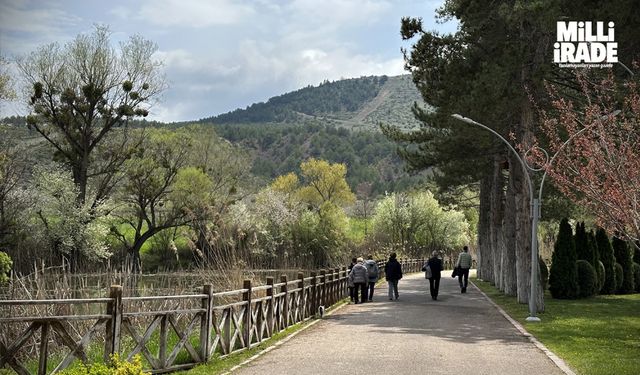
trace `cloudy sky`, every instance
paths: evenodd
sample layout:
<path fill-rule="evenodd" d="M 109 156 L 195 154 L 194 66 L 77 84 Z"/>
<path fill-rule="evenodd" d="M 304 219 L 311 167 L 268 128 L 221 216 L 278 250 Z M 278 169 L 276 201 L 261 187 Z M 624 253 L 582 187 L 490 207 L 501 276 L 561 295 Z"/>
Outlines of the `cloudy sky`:
<path fill-rule="evenodd" d="M 441 6 L 442 0 L 193 0 L 147 0 L 133 1 L 55 0 L 51 1 L 0 0 L 0 54 L 10 58 L 28 53 L 40 45 L 54 42 L 65 43 L 80 33 L 91 32 L 94 24 L 110 25 L 114 41 L 123 40 L 136 33 L 159 44 L 157 56 L 163 63 L 169 86 L 162 99 L 152 110 L 152 119 L 163 121 L 178 121 L 193 120 L 230 111 L 309 85 L 316 85 L 326 79 L 331 80 L 369 75 L 403 75 L 403 64 L 400 47 L 409 45 L 399 35 L 401 16 L 423 17 L 426 28 L 449 32 L 455 30 L 455 23 L 435 24 L 435 9 Z M 25 110 L 17 102 L 3 105 L 0 116 L 25 114 Z"/>

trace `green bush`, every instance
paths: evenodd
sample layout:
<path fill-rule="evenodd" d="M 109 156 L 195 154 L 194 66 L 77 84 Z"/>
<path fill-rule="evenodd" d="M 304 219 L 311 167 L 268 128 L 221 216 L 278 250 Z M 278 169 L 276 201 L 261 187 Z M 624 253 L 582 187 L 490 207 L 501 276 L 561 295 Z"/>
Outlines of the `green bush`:
<path fill-rule="evenodd" d="M 635 290 L 636 292 L 640 292 L 640 264 L 639 264 L 635 262 L 633 264 L 633 270 L 634 280 Z"/>
<path fill-rule="evenodd" d="M 539 257 L 539 258 L 540 279 L 542 291 L 546 290 L 548 286 L 548 283 L 549 271 L 545 262 L 542 258 L 543 257 Z"/>
<path fill-rule="evenodd" d="M 596 272 L 594 268 L 588 261 L 584 260 L 579 260 L 576 262 L 577 270 L 578 284 L 579 288 L 578 295 L 579 297 L 584 298 L 590 297 L 596 294 L 597 288 L 597 276 Z"/>
<path fill-rule="evenodd" d="M 621 265 L 623 271 L 621 285 L 617 287 L 616 293 L 625 294 L 633 293 L 635 288 L 634 284 L 633 269 L 633 259 L 632 261 L 633 254 L 628 242 L 618 238 L 614 237 L 612 241 L 612 245 L 617 263 Z"/>
<path fill-rule="evenodd" d="M 61 375 L 152 375 L 149 373 L 143 371 L 141 359 L 139 355 L 134 356 L 131 363 L 125 360 L 121 360 L 117 354 L 113 354 L 110 364 L 101 363 L 85 364 L 81 363 L 71 368 L 69 368 L 58 373 Z"/>
<path fill-rule="evenodd" d="M 597 280 L 598 278 L 597 292 L 599 292 L 604 284 L 605 280 L 605 268 L 602 262 L 598 260 L 597 263 Z"/>
<path fill-rule="evenodd" d="M 554 248 L 549 279 L 549 289 L 553 298 L 572 299 L 578 297 L 578 288 L 576 258 L 575 246 L 571 227 L 566 218 L 560 222 L 559 233 Z"/>
<path fill-rule="evenodd" d="M 614 265 L 615 279 L 615 290 L 616 292 L 620 291 L 624 282 L 624 272 L 623 268 L 620 264 L 616 262 Z"/>
<path fill-rule="evenodd" d="M 3 252 L 0 252 L 0 285 L 6 283 L 9 279 L 8 275 L 11 269 L 13 263 L 10 257 L 7 253 Z"/>
<path fill-rule="evenodd" d="M 615 292 L 616 288 L 615 272 L 614 265 L 616 261 L 614 255 L 612 246 L 608 236 L 605 230 L 599 227 L 596 234 L 596 239 L 600 260 L 604 266 L 605 270 L 605 275 L 604 282 L 600 290 L 601 294 L 611 294 Z"/>

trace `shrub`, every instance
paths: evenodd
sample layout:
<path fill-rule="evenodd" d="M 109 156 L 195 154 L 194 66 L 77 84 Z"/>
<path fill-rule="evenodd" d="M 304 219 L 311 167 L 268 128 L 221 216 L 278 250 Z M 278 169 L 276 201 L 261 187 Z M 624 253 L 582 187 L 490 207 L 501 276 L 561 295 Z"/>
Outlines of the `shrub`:
<path fill-rule="evenodd" d="M 549 271 L 545 262 L 542 258 L 543 257 L 539 257 L 539 258 L 540 279 L 542 291 L 546 290 L 548 285 Z"/>
<path fill-rule="evenodd" d="M 126 361 L 119 358 L 118 354 L 114 354 L 109 364 L 100 363 L 86 364 L 80 363 L 73 367 L 57 373 L 61 375 L 152 375 L 149 373 L 143 371 L 141 359 L 140 355 L 134 356 L 131 362 Z"/>
<path fill-rule="evenodd" d="M 634 286 L 633 267 L 632 269 L 633 262 L 632 258 L 633 254 L 628 242 L 618 238 L 614 237 L 612 241 L 612 245 L 617 263 L 621 265 L 623 271 L 621 285 L 617 288 L 616 292 L 622 294 L 634 293 Z"/>
<path fill-rule="evenodd" d="M 597 276 L 596 272 L 594 268 L 588 261 L 584 260 L 579 260 L 576 262 L 577 270 L 578 285 L 579 287 L 578 296 L 582 298 L 590 297 L 596 294 L 597 288 Z"/>
<path fill-rule="evenodd" d="M 598 260 L 597 263 L 597 277 L 598 283 L 597 287 L 598 289 L 597 291 L 599 292 L 604 284 L 605 278 L 605 268 L 602 262 Z"/>
<path fill-rule="evenodd" d="M 6 283 L 9 279 L 8 275 L 11 269 L 13 263 L 10 257 L 7 253 L 3 252 L 0 251 L 0 285 Z"/>
<path fill-rule="evenodd" d="M 615 271 L 614 266 L 616 261 L 614 256 L 612 247 L 605 229 L 599 228 L 596 234 L 596 239 L 600 260 L 604 266 L 605 270 L 605 275 L 604 282 L 600 290 L 601 294 L 612 294 L 616 289 Z"/>
<path fill-rule="evenodd" d="M 624 280 L 624 272 L 623 268 L 620 264 L 616 262 L 614 265 L 615 279 L 615 290 L 616 292 L 620 290 L 621 290 Z"/>
<path fill-rule="evenodd" d="M 635 290 L 636 292 L 640 292 L 640 264 L 639 264 L 635 262 L 633 264 L 633 270 L 634 280 Z"/>
<path fill-rule="evenodd" d="M 577 271 L 575 246 L 571 227 L 566 218 L 563 218 L 560 224 L 559 233 L 554 248 L 549 279 L 549 289 L 553 298 L 572 299 L 577 297 L 578 293 Z"/>

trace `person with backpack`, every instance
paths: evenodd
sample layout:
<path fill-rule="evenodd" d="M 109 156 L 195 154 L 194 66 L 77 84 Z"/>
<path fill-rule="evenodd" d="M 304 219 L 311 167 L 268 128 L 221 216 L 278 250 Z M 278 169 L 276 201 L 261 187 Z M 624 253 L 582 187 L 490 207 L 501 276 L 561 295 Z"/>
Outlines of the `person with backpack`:
<path fill-rule="evenodd" d="M 364 264 L 367 269 L 368 273 L 368 301 L 371 302 L 374 293 L 375 285 L 379 278 L 379 268 L 376 261 L 372 259 L 374 258 L 370 254 Z"/>
<path fill-rule="evenodd" d="M 385 277 L 388 283 L 388 292 L 389 300 L 393 300 L 394 295 L 396 300 L 399 298 L 398 287 L 398 282 L 402 277 L 402 268 L 400 264 L 395 257 L 397 257 L 396 253 L 391 253 L 388 261 L 385 266 Z"/>
<path fill-rule="evenodd" d="M 437 300 L 438 293 L 441 276 L 442 266 L 442 261 L 438 258 L 438 254 L 437 250 L 432 252 L 432 257 L 428 259 L 424 265 L 422 270 L 425 271 L 428 266 L 431 274 L 428 278 L 430 285 L 430 293 L 433 300 Z"/>
<path fill-rule="evenodd" d="M 361 296 L 361 303 L 365 302 L 367 298 L 367 293 L 368 275 L 367 268 L 363 265 L 364 261 L 362 257 L 358 257 L 356 263 L 349 274 L 349 283 L 352 283 L 354 286 L 354 296 L 355 304 L 359 303 L 358 293 L 360 292 Z"/>

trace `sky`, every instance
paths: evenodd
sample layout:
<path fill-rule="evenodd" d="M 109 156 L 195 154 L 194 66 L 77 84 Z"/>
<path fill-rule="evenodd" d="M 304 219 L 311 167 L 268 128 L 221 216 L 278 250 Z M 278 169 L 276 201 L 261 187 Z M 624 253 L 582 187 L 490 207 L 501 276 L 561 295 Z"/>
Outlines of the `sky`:
<path fill-rule="evenodd" d="M 422 17 L 425 29 L 453 33 L 457 26 L 454 22 L 436 23 L 435 10 L 442 5 L 443 0 L 281 0 L 140 0 L 136 1 L 114 0 L 107 1 L 79 0 L 38 1 L 32 0 L 0 0 L 0 54 L 10 59 L 24 55 L 43 45 L 54 42 L 65 44 L 81 33 L 90 33 L 96 24 L 109 25 L 114 44 L 137 34 L 158 44 L 156 58 L 162 61 L 168 85 L 160 101 L 152 107 L 149 119 L 167 122 L 195 120 L 223 113 L 310 85 L 317 85 L 323 81 L 372 75 L 404 75 L 401 47 L 410 47 L 409 42 L 402 42 L 400 35 L 400 21 L 403 16 Z M 0 107 L 0 117 L 27 114 L 27 109 L 18 102 L 10 102 Z"/>

